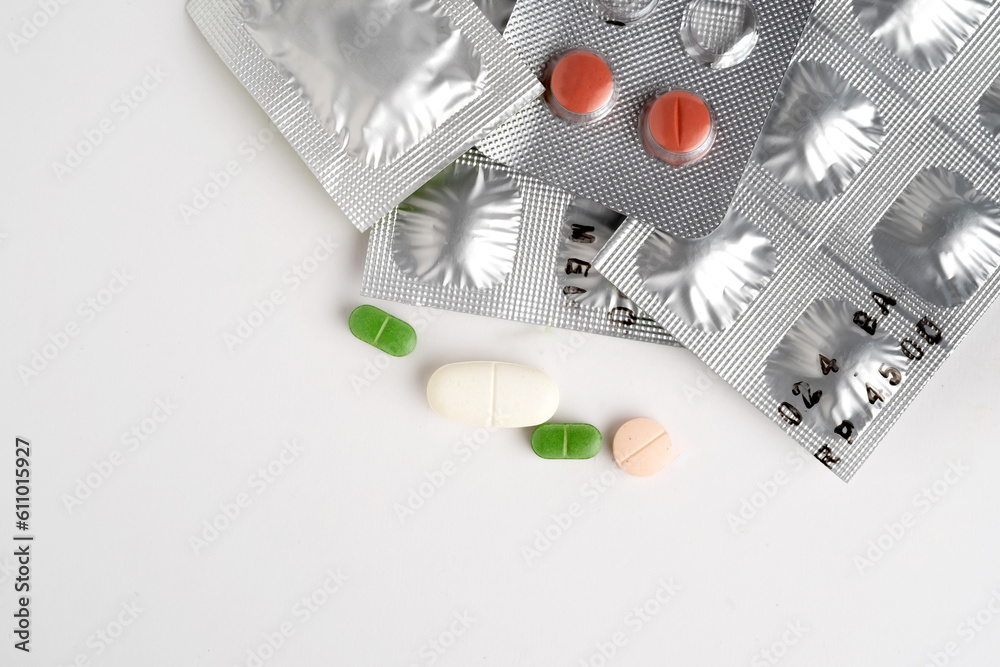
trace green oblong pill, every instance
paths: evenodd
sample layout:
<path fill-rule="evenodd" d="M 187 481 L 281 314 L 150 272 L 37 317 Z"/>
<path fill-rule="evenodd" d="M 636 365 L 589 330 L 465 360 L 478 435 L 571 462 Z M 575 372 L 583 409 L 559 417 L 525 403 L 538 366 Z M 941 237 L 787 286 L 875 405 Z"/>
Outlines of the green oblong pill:
<path fill-rule="evenodd" d="M 549 459 L 586 459 L 593 458 L 600 451 L 602 444 L 602 435 L 596 427 L 586 424 L 549 423 L 538 426 L 533 433 L 531 439 L 531 445 L 533 450 L 539 457 Z"/>
<path fill-rule="evenodd" d="M 415 347 L 417 338 L 416 333 L 412 326 L 374 306 L 368 305 L 362 305 L 355 309 L 349 317 L 349 328 L 353 335 L 363 341 L 392 356 L 402 357 L 411 353 Z"/>

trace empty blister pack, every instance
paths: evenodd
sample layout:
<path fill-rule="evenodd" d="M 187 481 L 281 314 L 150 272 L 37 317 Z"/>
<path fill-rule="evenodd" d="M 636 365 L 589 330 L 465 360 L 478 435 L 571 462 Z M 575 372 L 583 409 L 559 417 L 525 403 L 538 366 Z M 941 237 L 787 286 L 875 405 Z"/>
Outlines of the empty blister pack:
<path fill-rule="evenodd" d="M 472 0 L 189 0 L 188 11 L 208 41 L 274 122 L 350 220 L 362 231 L 543 90 Z"/>
<path fill-rule="evenodd" d="M 997 137 L 1000 81 L 1000 5 L 983 0 L 924 0 L 918 4 L 885 0 L 820 0 L 772 108 L 727 216 L 719 228 L 697 240 L 671 236 L 651 221 L 630 217 L 594 262 L 596 266 L 661 324 L 843 480 L 851 478 L 909 404 L 1000 292 L 1000 141 Z"/>
<path fill-rule="evenodd" d="M 365 296 L 676 346 L 676 341 L 591 267 L 593 259 L 625 217 L 585 198 L 578 197 L 493 161 L 472 150 L 429 181 L 372 228 L 362 287 Z"/>
<path fill-rule="evenodd" d="M 715 228 L 724 215 L 809 14 L 811 0 L 519 0 L 503 36 L 546 85 L 546 93 L 476 145 L 491 158 L 624 213 L 642 216 L 675 233 L 698 237 Z"/>

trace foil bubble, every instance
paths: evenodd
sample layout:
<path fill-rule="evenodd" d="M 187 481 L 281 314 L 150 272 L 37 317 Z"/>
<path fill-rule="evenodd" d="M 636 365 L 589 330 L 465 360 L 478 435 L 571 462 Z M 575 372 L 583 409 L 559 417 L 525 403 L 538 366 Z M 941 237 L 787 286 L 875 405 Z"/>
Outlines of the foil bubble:
<path fill-rule="evenodd" d="M 639 250 L 636 261 L 643 288 L 653 294 L 677 316 L 690 326 L 705 331 L 720 331 L 732 324 L 746 309 L 770 280 L 776 265 L 776 255 L 772 243 L 744 215 L 731 208 L 722 224 L 707 236 L 696 239 L 677 238 L 659 230 L 654 230 Z"/>
<path fill-rule="evenodd" d="M 986 282 L 1000 264 L 1000 209 L 997 204 L 976 190 L 970 181 L 960 174 L 940 167 L 930 167 L 918 173 L 891 206 L 872 232 L 872 243 L 875 254 L 890 273 L 922 298 L 936 305 L 951 307 L 964 303 Z"/>
<path fill-rule="evenodd" d="M 822 436 L 838 436 L 850 444 L 886 405 L 904 380 L 910 361 L 897 340 L 877 327 L 872 334 L 854 322 L 858 310 L 846 302 L 832 299 L 820 299 L 810 303 L 765 360 L 764 380 L 782 417 L 793 427 L 804 423 Z"/>
<path fill-rule="evenodd" d="M 994 138 L 1000 137 L 1000 78 L 998 78 L 986 91 L 980 101 L 979 106 L 979 116 L 982 123 Z"/>
<path fill-rule="evenodd" d="M 714 68 L 726 68 L 737 64 L 748 58 L 758 41 L 758 19 L 756 11 L 747 0 L 691 0 L 685 10 L 681 23 L 680 34 L 687 53 L 700 62 Z"/>
<path fill-rule="evenodd" d="M 557 282 L 562 293 L 570 302 L 580 306 L 605 312 L 614 321 L 626 322 L 634 321 L 640 312 L 638 307 L 592 266 L 595 257 L 625 220 L 625 216 L 589 199 L 577 197 L 568 205 L 560 233 L 560 243 L 556 262 Z"/>
<path fill-rule="evenodd" d="M 631 23 L 641 20 L 649 15 L 656 7 L 658 0 L 591 0 L 592 4 L 611 22 L 624 23 Z"/>
<path fill-rule="evenodd" d="M 878 108 L 861 92 L 829 65 L 810 60 L 793 62 L 783 80 L 755 148 L 754 158 L 782 183 L 800 196 L 815 201 L 827 201 L 840 194 L 867 163 L 883 140 L 885 132 L 883 118 Z"/>
<path fill-rule="evenodd" d="M 944 65 L 963 45 L 984 19 L 990 8 L 991 0 L 853 0 L 854 12 L 863 29 L 875 40 L 895 56 L 913 68 L 922 71 L 931 71 Z"/>
<path fill-rule="evenodd" d="M 486 289 L 501 284 L 514 266 L 522 217 L 523 199 L 516 182 L 509 174 L 485 167 L 454 163 L 400 204 L 396 213 L 392 247 L 393 257 L 401 272 L 425 283 L 468 289 Z"/>
<path fill-rule="evenodd" d="M 243 0 L 245 28 L 271 61 L 293 78 L 312 111 L 346 152 L 368 167 L 377 168 L 393 162 L 430 135 L 446 120 L 481 94 L 486 73 L 480 53 L 464 33 L 456 27 L 439 0 L 339 0 L 333 3 L 323 0 Z"/>

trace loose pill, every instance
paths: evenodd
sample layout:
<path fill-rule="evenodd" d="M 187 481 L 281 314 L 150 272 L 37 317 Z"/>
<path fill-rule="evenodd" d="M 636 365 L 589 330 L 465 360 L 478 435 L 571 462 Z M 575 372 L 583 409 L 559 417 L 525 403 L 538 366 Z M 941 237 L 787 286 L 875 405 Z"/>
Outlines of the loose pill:
<path fill-rule="evenodd" d="M 369 305 L 362 305 L 354 310 L 349 317 L 349 328 L 354 336 L 388 354 L 397 357 L 402 357 L 411 353 L 416 346 L 416 333 L 412 326 L 376 307 Z"/>
<path fill-rule="evenodd" d="M 455 422 L 476 426 L 503 428 L 534 426 L 547 421 L 554 414 L 559 402 L 559 390 L 553 379 L 540 370 L 511 363 L 481 361 L 450 364 L 436 370 L 427 384 L 427 398 L 432 409 L 441 416 Z"/>
<path fill-rule="evenodd" d="M 614 437 L 612 448 L 615 461 L 626 473 L 637 476 L 650 476 L 660 471 L 679 454 L 672 445 L 671 440 L 663 426 L 653 420 L 645 418 L 638 418 L 626 422 L 617 432 Z"/>
<path fill-rule="evenodd" d="M 550 105 L 557 115 L 579 122 L 597 119 L 606 114 L 613 106 L 616 95 L 616 88 L 613 74 L 608 64 L 602 56 L 589 50 L 575 49 L 560 56 L 550 68 L 548 80 L 548 98 Z"/>
<path fill-rule="evenodd" d="M 642 125 L 643 143 L 651 154 L 675 166 L 695 161 L 706 154 L 714 142 L 716 130 L 713 114 L 705 100 L 695 93 L 679 90 L 673 90 L 660 95 L 647 105 L 642 115 Z"/>
<path fill-rule="evenodd" d="M 531 439 L 531 445 L 533 450 L 539 457 L 547 459 L 590 459 L 597 455 L 602 445 L 602 437 L 600 431 L 592 425 L 586 424 L 551 423 L 538 426 L 533 433 Z"/>

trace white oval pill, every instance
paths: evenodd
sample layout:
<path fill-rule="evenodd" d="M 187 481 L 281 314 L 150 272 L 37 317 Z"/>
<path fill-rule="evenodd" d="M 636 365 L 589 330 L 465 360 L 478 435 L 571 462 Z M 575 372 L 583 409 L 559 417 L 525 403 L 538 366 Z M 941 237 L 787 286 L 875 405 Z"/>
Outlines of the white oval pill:
<path fill-rule="evenodd" d="M 554 380 L 544 372 L 525 366 L 509 363 L 481 361 L 449 364 L 438 369 L 431 377 L 427 386 L 428 403 L 436 413 L 449 420 L 464 424 L 487 427 L 506 428 L 534 426 L 548 421 L 556 411 L 559 400 L 559 390 Z"/>

